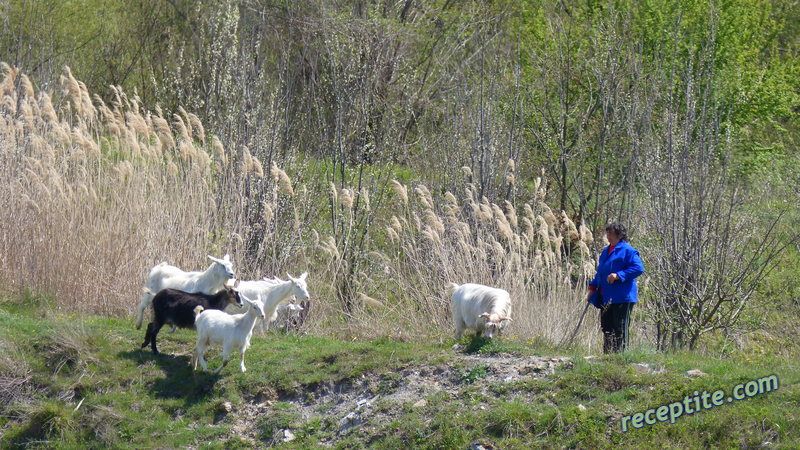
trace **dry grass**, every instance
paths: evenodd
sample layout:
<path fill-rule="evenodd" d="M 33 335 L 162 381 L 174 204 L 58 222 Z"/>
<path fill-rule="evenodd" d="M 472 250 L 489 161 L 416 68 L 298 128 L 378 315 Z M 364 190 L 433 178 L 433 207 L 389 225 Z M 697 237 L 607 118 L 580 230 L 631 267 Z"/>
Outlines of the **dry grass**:
<path fill-rule="evenodd" d="M 5 350 L 0 357 L 0 405 L 10 405 L 20 399 L 31 395 L 32 388 L 30 384 L 32 376 L 32 371 L 26 360 L 21 357 L 22 353 L 12 341 L 0 339 L 0 345 Z M 0 406 L 0 410 L 4 409 Z"/>
<path fill-rule="evenodd" d="M 524 340 L 538 336 L 557 342 L 572 329 L 583 306 L 584 286 L 594 267 L 588 246 L 592 233 L 563 214 L 555 214 L 543 201 L 545 184 L 538 180 L 535 204 L 493 203 L 476 195 L 474 186 L 466 182 L 462 195 L 435 196 L 423 185 L 408 187 L 394 180 L 387 188 L 395 194 L 382 203 L 374 190 L 300 183 L 272 162 L 266 177 L 260 159 L 246 148 L 230 151 L 216 136 L 207 136 L 198 117 L 182 109 L 170 118 L 159 109 L 148 111 L 118 88 L 110 105 L 92 97 L 67 68 L 62 78 L 62 92 L 52 95 L 39 91 L 16 70 L 4 65 L 1 76 L 4 100 L 0 109 L 0 202 L 0 277 L 10 289 L 32 288 L 54 294 L 59 308 L 113 315 L 132 314 L 149 267 L 164 260 L 189 270 L 202 270 L 209 264 L 204 255 L 232 253 L 240 278 L 253 278 L 308 270 L 312 295 L 317 299 L 309 326 L 313 332 L 353 336 L 389 335 L 401 338 L 448 337 L 452 334 L 445 283 L 476 282 L 509 289 L 514 302 L 514 324 L 508 332 Z M 367 230 L 367 243 L 357 256 L 367 262 L 352 277 L 353 308 L 345 314 L 334 288 L 350 267 L 347 234 L 356 232 L 356 216 L 365 211 L 376 219 Z M 320 198 L 331 197 L 344 226 L 342 235 L 332 236 L 313 228 Z M 588 345 L 595 334 L 591 318 L 579 340 Z M 507 168 L 512 175 L 517 166 L 511 161 Z"/>
<path fill-rule="evenodd" d="M 64 93 L 54 105 L 46 93 L 32 94 L 33 87 L 23 84 L 25 90 L 10 91 L 11 102 L 35 112 L 26 117 L 6 108 L 0 114 L 0 169 L 3 175 L 0 194 L 3 204 L 0 231 L 3 235 L 0 274 L 11 288 L 31 287 L 56 294 L 61 307 L 117 315 L 131 310 L 149 266 L 163 260 L 194 268 L 204 264 L 203 255 L 208 249 L 208 232 L 217 220 L 213 181 L 223 163 L 206 156 L 202 142 L 180 142 L 186 146 L 179 148 L 165 119 L 151 113 L 140 113 L 137 99 L 129 99 L 117 89 L 117 100 L 109 107 L 102 103 L 96 107 L 67 69 L 62 79 Z M 7 70 L 3 75 L 5 84 L 15 85 L 14 72 Z"/>

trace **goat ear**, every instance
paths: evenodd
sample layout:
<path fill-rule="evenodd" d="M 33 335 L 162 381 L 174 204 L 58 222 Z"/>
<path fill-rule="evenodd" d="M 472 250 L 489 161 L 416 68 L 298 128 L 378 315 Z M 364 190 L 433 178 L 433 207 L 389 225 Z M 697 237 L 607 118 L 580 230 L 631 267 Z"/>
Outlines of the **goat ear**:
<path fill-rule="evenodd" d="M 207 255 L 210 260 L 217 263 L 221 263 L 222 261 L 217 258 L 214 257 L 210 255 Z"/>
<path fill-rule="evenodd" d="M 230 255 L 229 254 L 225 254 L 223 258 L 224 261 L 228 261 L 229 263 L 230 259 Z"/>
<path fill-rule="evenodd" d="M 308 274 L 307 272 L 303 272 L 299 278 L 299 279 L 304 280 L 305 280 Z"/>
<path fill-rule="evenodd" d="M 490 316 L 489 313 L 483 313 L 477 316 L 479 318 L 484 318 L 489 319 Z"/>
<path fill-rule="evenodd" d="M 288 277 L 290 280 L 294 280 L 294 277 L 288 272 L 286 273 Z"/>

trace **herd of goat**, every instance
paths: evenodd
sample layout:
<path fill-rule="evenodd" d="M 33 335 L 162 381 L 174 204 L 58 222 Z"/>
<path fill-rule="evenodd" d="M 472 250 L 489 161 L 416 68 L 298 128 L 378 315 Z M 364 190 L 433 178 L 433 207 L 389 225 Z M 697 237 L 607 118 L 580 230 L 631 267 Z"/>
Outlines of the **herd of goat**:
<path fill-rule="evenodd" d="M 147 306 L 153 307 L 153 318 L 147 327 L 143 348 L 150 345 L 154 354 L 158 354 L 156 338 L 162 326 L 197 329 L 197 340 L 191 364 L 195 371 L 199 362 L 204 370 L 208 370 L 204 356 L 210 345 L 222 346 L 223 363 L 214 373 L 219 373 L 228 363 L 233 352 L 239 351 L 241 372 L 247 371 L 243 360 L 255 327 L 258 323 L 262 333 L 273 324 L 281 322 L 287 327 L 302 323 L 309 311 L 310 297 L 306 280 L 307 272 L 296 278 L 288 274 L 288 280 L 265 278 L 261 280 L 244 281 L 236 279 L 230 255 L 226 255 L 221 259 L 208 256 L 213 263 L 204 271 L 188 272 L 163 262 L 151 268 L 138 310 L 136 328 L 140 329 Z M 469 329 L 487 338 L 495 337 L 511 320 L 511 299 L 506 290 L 470 283 L 460 285 L 449 283 L 452 302 L 451 307 L 455 328 L 455 339 L 460 339 L 464 331 Z M 289 301 L 294 297 L 302 302 L 298 305 Z"/>

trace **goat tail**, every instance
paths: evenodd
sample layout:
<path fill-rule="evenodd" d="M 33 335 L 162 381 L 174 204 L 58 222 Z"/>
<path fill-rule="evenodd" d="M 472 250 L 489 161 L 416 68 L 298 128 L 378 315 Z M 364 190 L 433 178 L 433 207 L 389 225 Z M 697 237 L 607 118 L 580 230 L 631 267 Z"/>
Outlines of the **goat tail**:
<path fill-rule="evenodd" d="M 194 311 L 195 321 L 197 318 L 204 309 L 204 307 L 200 305 L 199 305 L 195 307 L 193 311 Z"/>

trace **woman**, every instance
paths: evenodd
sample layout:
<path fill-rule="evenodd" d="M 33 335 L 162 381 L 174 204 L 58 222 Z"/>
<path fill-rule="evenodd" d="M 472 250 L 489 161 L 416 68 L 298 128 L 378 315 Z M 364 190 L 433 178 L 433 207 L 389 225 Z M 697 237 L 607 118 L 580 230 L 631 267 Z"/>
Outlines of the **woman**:
<path fill-rule="evenodd" d="M 628 342 L 628 330 L 631 311 L 633 306 L 638 300 L 636 278 L 645 271 L 638 251 L 627 242 L 627 234 L 625 226 L 619 222 L 614 222 L 606 226 L 605 230 L 609 245 L 603 249 L 599 257 L 596 277 L 589 283 L 587 301 L 601 310 L 600 319 L 604 340 L 603 349 L 604 353 L 617 352 L 626 350 Z"/>

